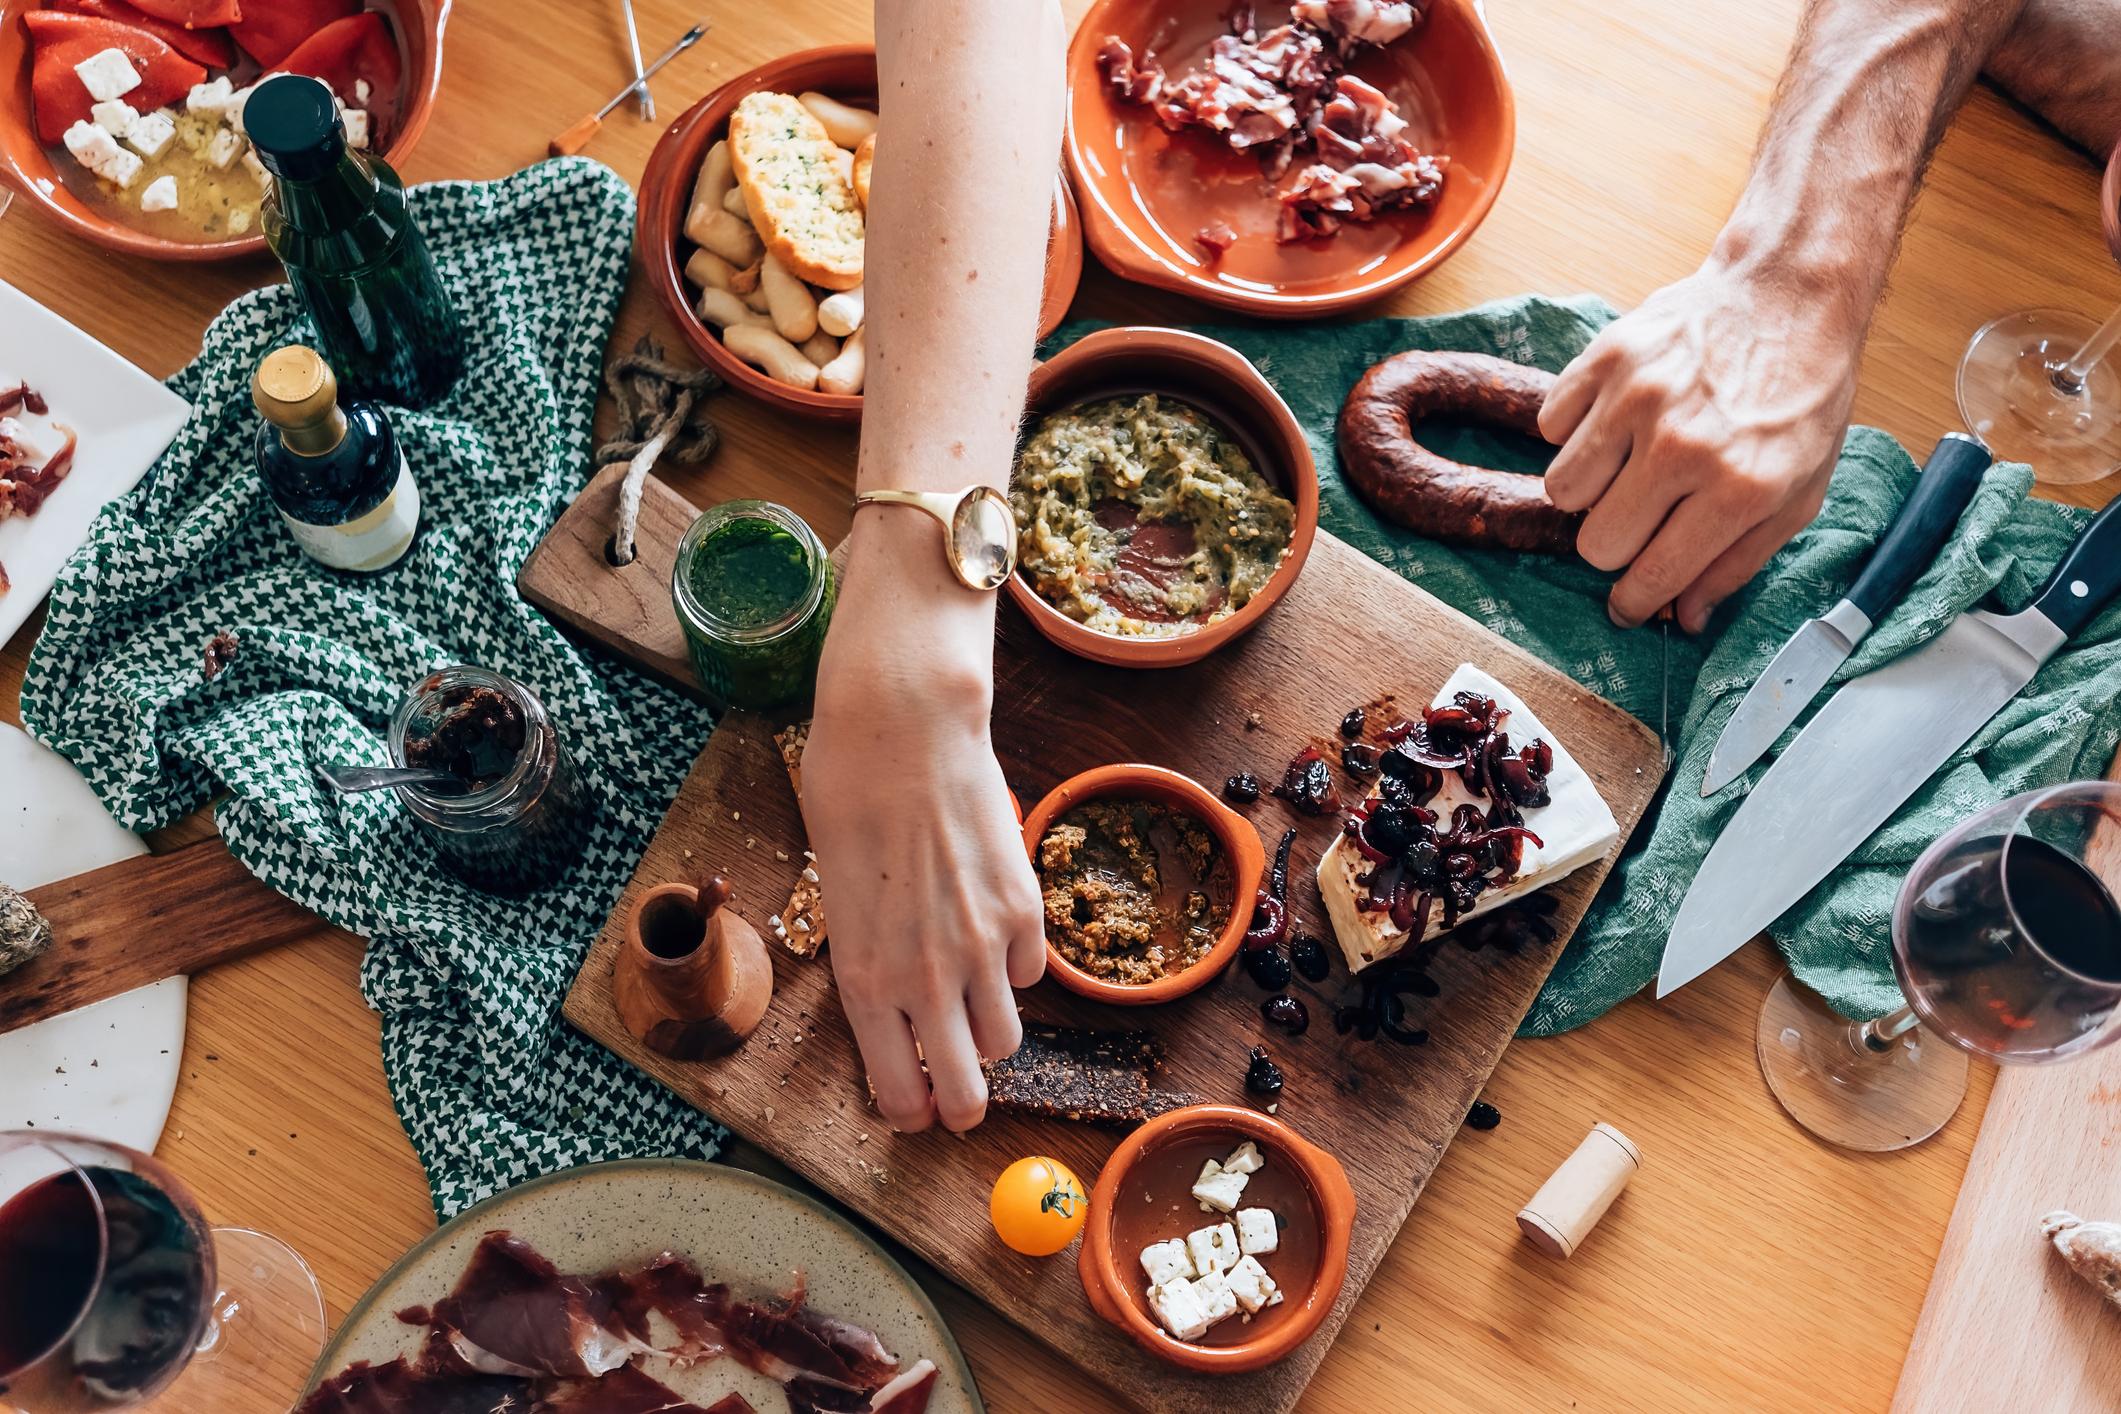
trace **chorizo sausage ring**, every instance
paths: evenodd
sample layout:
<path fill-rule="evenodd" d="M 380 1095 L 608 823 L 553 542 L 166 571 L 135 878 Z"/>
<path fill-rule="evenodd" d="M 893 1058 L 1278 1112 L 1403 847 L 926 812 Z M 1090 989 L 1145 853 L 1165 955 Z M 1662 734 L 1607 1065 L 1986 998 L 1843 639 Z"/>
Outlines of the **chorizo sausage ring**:
<path fill-rule="evenodd" d="M 1561 511 L 1547 499 L 1541 477 L 1457 463 L 1423 447 L 1413 433 L 1422 418 L 1439 415 L 1479 422 L 1538 437 L 1537 414 L 1556 379 L 1552 373 L 1490 356 L 1468 353 L 1413 350 L 1390 357 L 1370 368 L 1349 392 L 1338 419 L 1338 440 L 1344 474 L 1360 496 L 1386 517 L 1425 536 L 1451 543 L 1561 555 L 1572 555 L 1582 514 Z"/>

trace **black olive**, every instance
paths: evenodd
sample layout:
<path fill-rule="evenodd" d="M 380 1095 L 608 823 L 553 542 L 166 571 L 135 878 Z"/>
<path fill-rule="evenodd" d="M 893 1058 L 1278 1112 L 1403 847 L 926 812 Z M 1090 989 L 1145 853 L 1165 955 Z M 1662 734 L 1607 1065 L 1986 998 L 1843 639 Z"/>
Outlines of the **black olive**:
<path fill-rule="evenodd" d="M 1291 959 L 1296 971 L 1309 981 L 1316 983 L 1324 980 L 1330 972 L 1330 956 L 1323 942 L 1314 935 L 1303 935 L 1295 939 L 1291 947 Z"/>
<path fill-rule="evenodd" d="M 1247 804 L 1257 801 L 1261 792 L 1260 782 L 1251 772 L 1239 772 L 1228 777 L 1223 784 L 1222 793 L 1227 800 L 1239 804 Z"/>
<path fill-rule="evenodd" d="M 1360 1007 L 1350 1005 L 1338 1008 L 1334 1013 L 1333 1022 L 1337 1034 L 1345 1035 L 1352 1031 L 1365 1014 Z"/>
<path fill-rule="evenodd" d="M 1492 1130 L 1500 1124 L 1502 1117 L 1499 1109 L 1484 1101 L 1476 1101 L 1470 1108 L 1465 1123 L 1472 1128 L 1483 1131 Z"/>
<path fill-rule="evenodd" d="M 1379 750 L 1368 743 L 1354 742 L 1344 746 L 1341 753 L 1341 763 L 1345 771 L 1360 777 L 1368 777 L 1377 774 L 1379 769 Z"/>
<path fill-rule="evenodd" d="M 1282 1029 L 1292 1036 L 1302 1035 L 1308 1026 L 1308 1011 L 1302 1002 L 1293 996 L 1283 994 L 1268 998 L 1262 1004 L 1262 1015 L 1266 1022 Z"/>
<path fill-rule="evenodd" d="M 1360 737 L 1365 729 L 1366 719 L 1366 708 L 1359 706 L 1348 711 L 1341 720 L 1339 730 L 1344 737 L 1351 739 Z"/>
<path fill-rule="evenodd" d="M 1250 950 L 1242 954 L 1245 967 L 1252 980 L 1265 990 L 1278 992 L 1287 986 L 1293 973 L 1289 954 L 1278 945 Z"/>
<path fill-rule="evenodd" d="M 1264 1047 L 1253 1047 L 1250 1054 L 1245 1088 L 1250 1092 L 1270 1099 L 1279 1095 L 1285 1085 L 1285 1077 L 1280 1067 L 1269 1058 Z"/>

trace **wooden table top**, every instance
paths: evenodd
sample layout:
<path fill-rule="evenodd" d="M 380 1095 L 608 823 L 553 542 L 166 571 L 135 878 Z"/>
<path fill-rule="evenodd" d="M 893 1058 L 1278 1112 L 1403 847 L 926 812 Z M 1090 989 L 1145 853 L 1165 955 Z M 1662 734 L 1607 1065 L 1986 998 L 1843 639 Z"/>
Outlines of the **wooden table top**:
<path fill-rule="evenodd" d="M 1778 965 L 1759 942 L 1666 1005 L 1638 999 L 1573 1035 L 1511 1047 L 1487 1092 L 1505 1121 L 1454 1143 L 1302 1408 L 1883 1410 L 1888 1406 L 1988 1092 L 1988 1072 L 1942 1135 L 1899 1156 L 1852 1155 L 1817 1144 L 1784 1118 L 1757 1073 L 1753 1018 Z M 1695 266 L 1738 190 L 1801 0 L 1710 7 L 1669 0 L 1497 4 L 1494 21 L 1521 107 L 1517 162 L 1492 216 L 1467 249 L 1387 305 L 1386 312 L 1437 312 L 1524 290 L 1594 291 L 1625 307 Z M 161 1154 L 190 1179 L 215 1221 L 264 1228 L 291 1241 L 314 1265 L 335 1318 L 433 1221 L 422 1175 L 399 1126 L 378 1065 L 378 1023 L 356 992 L 357 943 L 322 932 L 316 937 L 197 977 L 182 1076 Z M 2099 241 L 2094 169 L 1994 93 L 1979 92 L 1935 162 L 1870 344 L 1855 414 L 1920 448 L 1956 424 L 1951 371 L 1970 330 L 2001 311 L 2047 303 L 2099 314 L 2121 300 L 2121 280 Z M 441 101 L 407 179 L 498 177 L 542 156 L 546 138 L 623 83 L 624 39 L 615 3 L 461 4 L 450 21 Z M 0 224 L 0 273 L 155 375 L 170 375 L 193 355 L 210 316 L 240 291 L 278 277 L 270 261 L 205 268 L 149 265 L 76 243 L 21 207 Z M 792 506 L 831 536 L 844 530 L 855 439 L 726 397 L 715 405 L 725 444 L 710 468 L 671 478 L 696 500 L 764 494 Z M 853 0 L 775 6 L 706 0 L 637 0 L 644 48 L 656 52 L 704 11 L 717 27 L 654 83 L 665 121 L 722 78 L 796 47 L 868 38 L 868 6 Z M 1517 1237 L 1512 1213 L 1599 1119 L 1615 1123 L 1641 1145 L 1645 1167 L 1584 1249 L 1566 1264 L 1541 1257 Z M 930 1277 L 996 1411 L 1103 1408 L 1109 1397 L 998 1317 Z M 1076 309 L 1144 322 L 1203 320 L 1198 306 L 1117 283 L 1092 264 Z M 637 178 L 656 132 L 619 111 L 588 152 Z M 0 713 L 14 721 L 23 667 L 40 615 L 0 651 Z M 622 345 L 661 322 L 636 281 L 614 337 Z M 2070 500 L 2098 505 L 2120 488 L 2113 481 L 2073 489 Z M 158 835 L 164 847 L 211 829 L 202 819 Z"/>

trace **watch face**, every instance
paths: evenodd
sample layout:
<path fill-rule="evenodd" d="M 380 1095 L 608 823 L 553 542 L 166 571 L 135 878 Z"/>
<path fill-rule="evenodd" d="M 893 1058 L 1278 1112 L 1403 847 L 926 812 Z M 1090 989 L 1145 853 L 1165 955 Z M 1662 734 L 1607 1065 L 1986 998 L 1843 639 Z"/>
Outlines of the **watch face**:
<path fill-rule="evenodd" d="M 1013 511 L 1005 495 L 992 487 L 978 486 L 969 489 L 955 508 L 949 538 L 949 555 L 954 572 L 966 586 L 981 590 L 996 590 L 1007 580 L 1015 565 L 1018 535 Z"/>

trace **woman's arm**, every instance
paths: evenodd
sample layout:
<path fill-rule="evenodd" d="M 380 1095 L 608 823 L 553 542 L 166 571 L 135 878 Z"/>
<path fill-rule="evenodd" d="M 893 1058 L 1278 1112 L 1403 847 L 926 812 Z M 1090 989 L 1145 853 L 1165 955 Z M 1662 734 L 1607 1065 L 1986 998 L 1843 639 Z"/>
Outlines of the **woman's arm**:
<path fill-rule="evenodd" d="M 935 523 L 909 508 L 866 506 L 855 516 L 845 585 L 823 654 L 813 726 L 804 759 L 804 817 L 822 869 L 835 979 L 886 1120 L 915 1131 L 935 1118 L 960 1131 L 983 1118 L 986 1094 L 978 1061 L 1013 1053 L 1021 1037 L 1012 988 L 1037 981 L 1044 963 L 1040 896 L 990 743 L 995 596 L 963 589 L 945 567 Z M 859 477 L 861 489 L 957 490 L 975 482 L 1006 486 L 1031 362 L 1061 132 L 1064 31 L 1053 0 L 878 0 L 879 126 L 865 264 L 867 370 Z"/>

